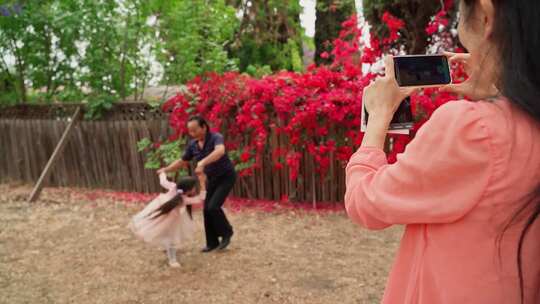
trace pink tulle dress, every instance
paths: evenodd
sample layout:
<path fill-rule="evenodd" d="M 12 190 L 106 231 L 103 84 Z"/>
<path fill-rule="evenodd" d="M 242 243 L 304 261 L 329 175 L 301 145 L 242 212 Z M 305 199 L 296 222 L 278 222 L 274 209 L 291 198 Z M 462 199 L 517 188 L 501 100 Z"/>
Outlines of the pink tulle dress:
<path fill-rule="evenodd" d="M 175 196 L 177 192 L 176 184 L 167 180 L 166 174 L 162 173 L 159 177 L 161 186 L 168 190 L 167 192 L 159 195 L 153 200 L 141 211 L 132 218 L 129 227 L 136 236 L 150 245 L 156 246 L 161 249 L 173 248 L 177 248 L 193 236 L 194 230 L 194 224 L 186 209 L 186 205 L 202 204 L 206 196 L 206 191 L 201 191 L 196 197 L 191 197 L 183 195 L 183 203 L 168 213 L 157 218 L 153 219 L 151 214 L 166 202 Z"/>

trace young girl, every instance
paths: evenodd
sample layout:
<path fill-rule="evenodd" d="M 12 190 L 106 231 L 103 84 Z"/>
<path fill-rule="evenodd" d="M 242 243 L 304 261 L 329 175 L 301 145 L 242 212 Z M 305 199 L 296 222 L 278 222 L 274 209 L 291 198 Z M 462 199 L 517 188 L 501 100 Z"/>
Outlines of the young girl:
<path fill-rule="evenodd" d="M 135 215 L 130 223 L 129 227 L 137 237 L 150 244 L 166 250 L 170 267 L 176 267 L 180 266 L 176 258 L 176 248 L 192 236 L 194 229 L 194 225 L 191 213 L 191 205 L 203 203 L 206 196 L 206 183 L 204 174 L 199 176 L 201 191 L 197 195 L 197 179 L 193 177 L 184 177 L 176 184 L 172 182 L 168 181 L 165 173 L 161 173 L 159 176 L 161 186 L 169 191 L 161 194 L 149 203 L 142 211 Z"/>

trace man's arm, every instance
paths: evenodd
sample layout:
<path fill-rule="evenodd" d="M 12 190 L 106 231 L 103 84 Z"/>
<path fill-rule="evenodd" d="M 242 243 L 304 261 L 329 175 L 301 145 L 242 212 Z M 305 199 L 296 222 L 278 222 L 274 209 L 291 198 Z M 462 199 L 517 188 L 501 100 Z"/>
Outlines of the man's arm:
<path fill-rule="evenodd" d="M 190 160 L 193 158 L 193 154 L 192 147 L 191 143 L 189 144 L 188 144 L 184 153 L 184 154 L 181 159 L 175 161 L 168 166 L 160 169 L 157 171 L 158 175 L 161 173 L 175 172 L 181 168 L 188 168 Z"/>
<path fill-rule="evenodd" d="M 212 152 L 206 157 L 200 161 L 199 161 L 198 165 L 205 166 L 214 162 L 218 160 L 224 155 L 225 155 L 225 146 L 222 144 L 218 145 L 216 145 L 214 151 Z"/>
<path fill-rule="evenodd" d="M 189 166 L 189 162 L 181 159 L 175 161 L 168 166 L 164 168 L 159 169 L 157 172 L 158 174 L 163 173 L 174 172 L 180 169 L 181 168 L 186 168 Z"/>

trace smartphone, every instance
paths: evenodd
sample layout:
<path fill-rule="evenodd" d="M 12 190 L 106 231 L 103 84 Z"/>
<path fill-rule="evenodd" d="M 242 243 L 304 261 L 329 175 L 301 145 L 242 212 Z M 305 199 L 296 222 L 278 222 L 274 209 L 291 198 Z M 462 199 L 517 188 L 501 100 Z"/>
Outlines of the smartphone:
<path fill-rule="evenodd" d="M 398 109 L 394 115 L 389 127 L 389 133 L 396 134 L 409 134 L 409 130 L 413 128 L 414 123 L 411 106 L 411 102 L 410 97 L 407 97 L 400 105 Z M 361 123 L 361 131 L 365 132 L 369 118 L 369 115 L 364 106 L 363 109 Z"/>
<path fill-rule="evenodd" d="M 395 77 L 399 86 L 404 87 L 416 87 L 420 88 L 435 87 L 445 85 L 452 83 L 449 64 L 446 56 L 442 55 L 408 55 L 404 56 L 393 56 L 394 61 Z M 389 133 L 408 134 L 410 129 L 414 126 L 410 97 L 407 97 L 400 105 L 393 118 L 389 128 Z M 364 107 L 362 112 L 361 127 L 361 131 L 365 132 L 369 116 Z"/>
<path fill-rule="evenodd" d="M 405 56 L 395 56 L 394 60 L 395 76 L 399 86 L 406 87 L 430 87 L 446 85 L 452 83 L 450 68 L 447 57 L 443 55 L 409 55 Z"/>

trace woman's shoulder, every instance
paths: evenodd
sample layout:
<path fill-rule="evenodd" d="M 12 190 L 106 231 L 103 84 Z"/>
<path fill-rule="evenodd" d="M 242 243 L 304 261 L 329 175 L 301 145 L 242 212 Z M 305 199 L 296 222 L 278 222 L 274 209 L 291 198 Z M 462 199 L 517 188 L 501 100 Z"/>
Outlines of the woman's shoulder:
<path fill-rule="evenodd" d="M 433 115 L 436 116 L 444 116 L 467 115 L 480 115 L 485 114 L 491 112 L 491 104 L 494 102 L 485 100 L 479 101 L 457 100 L 447 102 L 436 109 Z"/>
<path fill-rule="evenodd" d="M 466 156 L 473 156 L 479 153 L 483 153 L 491 149 L 490 144 L 493 133 L 491 129 L 491 116 L 493 112 L 491 105 L 486 102 L 474 102 L 463 100 L 456 100 L 444 104 L 437 108 L 425 125 L 420 128 L 411 144 L 424 147 L 428 146 L 433 153 L 451 153 L 455 155 Z"/>
<path fill-rule="evenodd" d="M 466 100 L 462 99 L 448 102 L 440 106 L 435 112 L 439 111 L 450 112 L 463 112 L 474 111 L 480 115 L 487 116 L 497 116 L 504 117 L 507 113 L 512 111 L 512 106 L 510 102 L 505 98 L 494 98 L 492 99 L 488 99 L 473 101 Z"/>
<path fill-rule="evenodd" d="M 425 125 L 420 129 L 419 133 L 427 132 L 428 129 L 430 133 L 436 132 L 439 133 L 454 134 L 462 132 L 465 132 L 472 127 L 477 127 L 482 124 L 484 124 L 483 118 L 485 115 L 485 110 L 477 103 L 464 100 L 457 100 L 448 102 L 442 105 L 435 110 Z"/>
<path fill-rule="evenodd" d="M 492 131 L 504 129 L 508 123 L 508 114 L 511 110 L 508 101 L 504 99 L 494 99 L 492 100 L 482 100 L 478 101 L 458 100 L 448 102 L 442 105 L 434 112 L 431 120 L 435 123 L 445 124 L 449 127 L 455 126 L 460 127 L 477 125 Z"/>
<path fill-rule="evenodd" d="M 511 106 L 507 100 L 500 99 L 475 101 L 459 100 L 449 102 L 439 107 L 433 114 L 428 122 L 430 126 L 419 132 L 432 133 L 433 135 L 432 139 L 440 143 L 447 142 L 456 149 L 465 150 L 485 149 L 486 144 L 488 146 L 493 158 L 499 159 L 506 153 L 510 146 L 512 125 L 511 115 L 512 111 Z"/>

